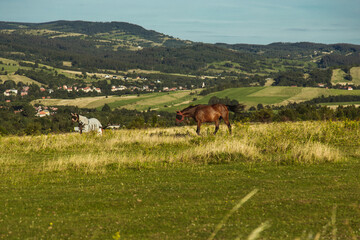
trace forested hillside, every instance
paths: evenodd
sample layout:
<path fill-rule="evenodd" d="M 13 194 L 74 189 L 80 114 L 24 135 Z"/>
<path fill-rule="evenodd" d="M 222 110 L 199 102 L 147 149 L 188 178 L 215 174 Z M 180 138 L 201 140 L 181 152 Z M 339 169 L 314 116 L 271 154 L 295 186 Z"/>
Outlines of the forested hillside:
<path fill-rule="evenodd" d="M 99 69 L 120 70 L 141 69 L 190 74 L 196 74 L 217 75 L 221 73 L 231 74 L 235 76 L 241 73 L 266 75 L 275 72 L 299 69 L 306 71 L 312 68 L 319 68 L 347 65 L 360 65 L 360 46 L 348 44 L 325 44 L 301 42 L 297 43 L 274 43 L 267 45 L 236 44 L 232 45 L 219 43 L 214 45 L 210 44 L 195 43 L 174 38 L 151 30 L 147 30 L 137 25 L 121 22 L 56 21 L 45 23 L 22 23 L 0 22 L 0 56 L 17 59 L 38 61 L 55 66 L 63 66 L 63 61 L 71 62 L 73 68 L 90 70 L 95 71 Z"/>
<path fill-rule="evenodd" d="M 97 22 L 75 21 L 53 21 L 55 22 L 39 23 L 27 23 L 5 22 L 0 22 L 0 30 L 12 30 L 13 33 L 23 34 L 40 35 L 52 38 L 59 37 L 65 37 L 80 36 L 83 38 L 90 38 L 106 40 L 112 40 L 121 42 L 124 40 L 131 40 L 135 43 L 142 44 L 148 47 L 158 45 L 180 46 L 189 44 L 189 41 L 185 41 L 151 30 L 147 30 L 140 26 L 124 22 Z"/>

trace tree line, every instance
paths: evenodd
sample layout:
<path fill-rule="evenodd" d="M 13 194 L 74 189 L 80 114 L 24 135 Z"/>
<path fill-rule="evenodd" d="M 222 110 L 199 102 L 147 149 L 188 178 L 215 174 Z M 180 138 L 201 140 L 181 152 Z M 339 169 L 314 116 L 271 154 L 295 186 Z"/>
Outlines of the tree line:
<path fill-rule="evenodd" d="M 332 69 L 314 69 L 308 73 L 308 77 L 305 77 L 305 72 L 302 70 L 295 70 L 291 71 L 281 72 L 274 74 L 274 81 L 273 85 L 276 86 L 287 86 L 310 87 L 317 87 L 319 83 L 320 84 L 324 84 L 323 88 L 324 87 L 332 87 L 331 80 L 332 73 Z"/>
<path fill-rule="evenodd" d="M 25 102 L 18 102 L 14 103 L 5 103 L 0 105 L 0 135 L 29 135 L 70 132 L 74 131 L 75 124 L 71 122 L 71 113 L 78 113 L 87 117 L 94 117 L 100 120 L 103 126 L 118 125 L 122 128 L 130 129 L 158 127 L 168 127 L 175 126 L 175 113 L 152 111 L 154 110 L 143 111 L 120 109 L 111 110 L 109 106 L 105 104 L 101 110 L 91 109 L 80 109 L 76 107 L 64 106 L 57 107 L 56 111 L 52 110 L 50 116 L 42 117 L 36 117 L 34 107 Z M 251 108 L 247 111 L 242 110 L 242 105 L 235 114 L 231 113 L 231 120 L 245 122 L 271 122 L 292 121 L 343 120 L 360 120 L 360 107 L 351 106 L 332 108 L 309 103 L 295 103 L 284 106 L 276 107 L 259 105 Z M 209 104 L 222 103 L 229 105 L 237 105 L 238 101 L 227 98 L 221 98 L 213 97 L 209 100 Z M 196 124 L 193 120 L 188 124 Z"/>
<path fill-rule="evenodd" d="M 120 127 L 128 129 L 154 127 L 161 127 L 174 126 L 175 118 L 174 114 L 166 112 L 150 111 L 145 111 L 141 112 L 136 110 L 118 109 L 111 110 L 106 104 L 101 110 L 91 109 L 80 109 L 76 107 L 66 106 L 61 106 L 57 107 L 56 111 L 51 110 L 50 116 L 40 117 L 35 116 L 36 111 L 33 106 L 25 102 L 18 102 L 16 103 L 5 103 L 0 105 L 0 135 L 31 135 L 55 133 L 59 133 L 72 132 L 77 124 L 72 123 L 71 118 L 71 113 L 78 113 L 89 118 L 94 117 L 100 120 L 100 121 L 104 127 L 111 125 L 120 125 Z"/>

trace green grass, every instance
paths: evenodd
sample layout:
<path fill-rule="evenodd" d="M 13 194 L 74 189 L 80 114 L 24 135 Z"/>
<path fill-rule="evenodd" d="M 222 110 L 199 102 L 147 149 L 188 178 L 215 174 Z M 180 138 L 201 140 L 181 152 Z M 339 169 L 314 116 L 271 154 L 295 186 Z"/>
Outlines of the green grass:
<path fill-rule="evenodd" d="M 354 67 L 350 69 L 350 73 L 352 77 L 352 82 L 356 85 L 360 85 L 360 67 Z"/>
<path fill-rule="evenodd" d="M 242 103 L 248 106 L 254 106 L 260 103 L 265 104 L 286 104 L 290 102 L 301 102 L 313 99 L 314 98 L 322 96 L 337 95 L 360 95 L 360 90 L 350 91 L 334 89 L 314 88 L 290 87 L 248 87 L 246 88 L 234 88 L 228 89 L 218 92 L 212 93 L 200 99 L 193 103 L 207 104 L 208 100 L 213 96 L 216 96 L 222 98 L 228 97 L 228 98 L 237 100 Z"/>
<path fill-rule="evenodd" d="M 173 92 L 169 93 L 167 92 L 157 93 L 153 93 L 141 95 L 139 97 L 125 100 L 126 101 L 119 101 L 109 104 L 110 107 L 115 108 L 121 107 L 125 107 L 129 109 L 136 109 L 141 111 L 146 110 L 150 107 L 152 109 L 164 109 L 166 104 L 170 106 L 170 107 L 189 100 L 193 98 L 189 95 L 191 91 L 180 91 L 178 92 Z"/>
<path fill-rule="evenodd" d="M 331 80 L 332 84 L 349 84 L 360 85 L 360 67 L 352 67 L 350 70 L 350 74 L 352 78 L 351 82 L 345 79 L 346 74 L 343 70 L 339 69 L 334 69 L 333 72 Z"/>
<path fill-rule="evenodd" d="M 349 82 L 344 79 L 346 75 L 346 74 L 343 70 L 339 69 L 334 69 L 333 72 L 331 80 L 332 84 L 339 84 L 345 82 Z"/>
<path fill-rule="evenodd" d="M 0 75 L 0 80 L 4 82 L 8 80 L 11 80 L 15 82 L 16 83 L 21 82 L 25 84 L 31 84 L 33 83 L 38 85 L 40 86 L 45 84 L 41 84 L 41 83 L 31 79 L 25 76 L 10 74 L 7 75 Z"/>
<path fill-rule="evenodd" d="M 112 239 L 116 232 L 120 233 L 121 239 L 207 239 L 220 221 L 234 205 L 250 191 L 256 188 L 260 191 L 240 209 L 234 213 L 219 232 L 216 239 L 235 239 L 238 235 L 247 236 L 263 222 L 269 221 L 272 226 L 261 234 L 264 239 L 292 239 L 311 234 L 322 233 L 323 229 L 331 220 L 333 207 L 337 206 L 336 226 L 338 239 L 351 239 L 353 230 L 355 235 L 359 237 L 360 218 L 357 205 L 360 191 L 357 180 L 360 176 L 358 171 L 359 163 L 329 164 L 307 167 L 255 165 L 249 166 L 238 164 L 168 168 L 159 166 L 153 169 L 110 171 L 105 175 L 79 173 L 70 171 L 66 173 L 52 173 L 29 175 L 20 174 L 14 182 L 6 181 L 1 184 L 1 198 L 0 202 L 3 207 L 1 218 L 0 236 L 5 239 Z M 331 226 L 320 239 L 331 239 Z"/>
<path fill-rule="evenodd" d="M 6 71 L 9 75 L 10 72 L 10 74 L 16 72 L 18 70 L 19 66 L 14 65 L 16 66 L 10 65 L 10 66 L 6 64 L 0 64 L 0 71 L 3 67 L 4 69 L 2 72 Z"/>
<path fill-rule="evenodd" d="M 195 127 L 186 127 L 163 129 L 107 131 L 104 136 L 72 134 L 18 137 L 1 137 L 0 176 L 0 239 L 115 239 L 120 233 L 120 239 L 208 239 L 222 220 L 241 199 L 255 188 L 260 191 L 230 216 L 216 235 L 215 239 L 234 239 L 239 236 L 244 239 L 262 223 L 269 221 L 270 227 L 261 233 L 261 239 L 315 239 L 315 234 L 320 234 L 320 239 L 351 239 L 360 236 L 360 216 L 359 203 L 360 195 L 359 174 L 360 160 L 359 143 L 360 127 L 358 122 L 322 122 L 282 123 L 258 125 L 246 125 L 234 124 L 234 134 L 229 137 L 223 125 L 216 137 L 210 136 L 214 126 L 204 126 L 203 137 L 195 136 Z M 333 215 L 336 221 L 329 226 Z"/>

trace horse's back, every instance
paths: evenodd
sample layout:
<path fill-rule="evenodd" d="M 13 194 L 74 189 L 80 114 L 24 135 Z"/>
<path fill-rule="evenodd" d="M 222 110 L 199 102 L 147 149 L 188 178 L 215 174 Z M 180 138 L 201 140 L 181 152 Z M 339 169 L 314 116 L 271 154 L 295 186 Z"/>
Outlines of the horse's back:
<path fill-rule="evenodd" d="M 212 108 L 217 112 L 218 112 L 221 117 L 226 120 L 227 118 L 228 120 L 229 112 L 229 111 L 226 105 L 222 104 L 215 104 L 211 106 L 213 107 Z"/>
<path fill-rule="evenodd" d="M 95 118 L 91 118 L 87 120 L 89 121 L 88 125 L 85 126 L 85 131 L 87 132 L 94 131 L 99 133 L 97 134 L 102 134 L 102 126 L 99 120 Z"/>
<path fill-rule="evenodd" d="M 211 108 L 215 110 L 214 111 L 218 112 L 221 116 L 224 116 L 224 114 L 227 115 L 228 113 L 229 112 L 227 107 L 225 106 L 227 105 L 221 104 L 215 104 L 211 105 Z"/>
<path fill-rule="evenodd" d="M 91 126 L 92 130 L 97 130 L 98 128 L 102 128 L 102 125 L 98 119 L 94 118 L 90 118 L 89 121 L 89 126 Z"/>
<path fill-rule="evenodd" d="M 212 122 L 217 121 L 220 117 L 224 117 L 224 113 L 223 115 L 224 110 L 226 110 L 227 110 L 225 106 L 225 109 L 221 106 L 223 104 L 215 104 L 213 105 L 199 105 L 196 110 L 195 115 L 196 120 L 200 121 L 201 122 Z"/>

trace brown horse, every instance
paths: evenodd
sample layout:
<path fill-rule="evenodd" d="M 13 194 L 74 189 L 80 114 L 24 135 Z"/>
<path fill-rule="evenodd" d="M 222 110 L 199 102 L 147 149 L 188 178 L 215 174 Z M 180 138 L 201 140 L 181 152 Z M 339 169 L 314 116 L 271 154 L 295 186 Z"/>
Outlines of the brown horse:
<path fill-rule="evenodd" d="M 216 134 L 219 128 L 219 123 L 222 118 L 228 127 L 230 135 L 231 133 L 231 125 L 229 121 L 229 110 L 235 112 L 243 107 L 243 106 L 239 104 L 233 106 L 221 104 L 215 104 L 213 105 L 202 105 L 190 106 L 180 111 L 177 111 L 176 120 L 179 123 L 183 121 L 185 117 L 189 117 L 194 119 L 197 123 L 197 129 L 196 131 L 199 136 L 200 134 L 200 127 L 202 123 L 207 122 L 215 122 L 215 128 L 214 135 Z"/>

